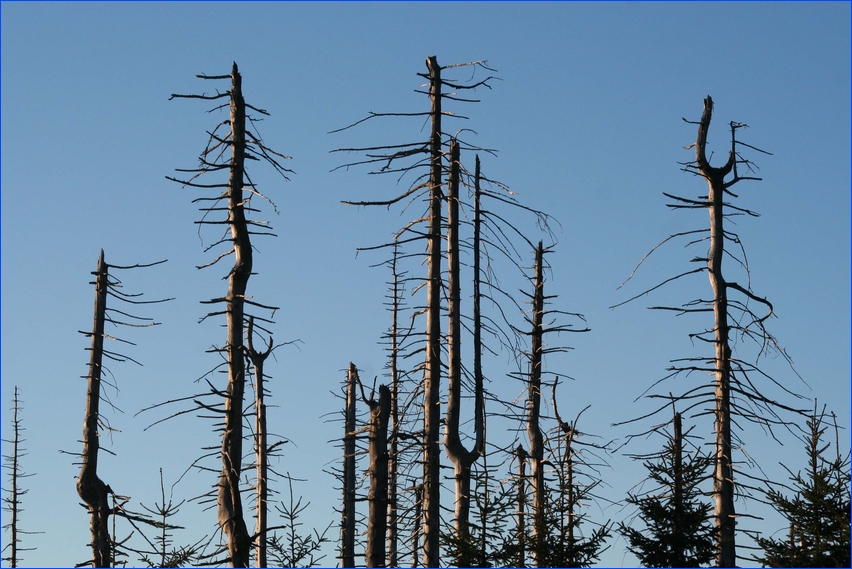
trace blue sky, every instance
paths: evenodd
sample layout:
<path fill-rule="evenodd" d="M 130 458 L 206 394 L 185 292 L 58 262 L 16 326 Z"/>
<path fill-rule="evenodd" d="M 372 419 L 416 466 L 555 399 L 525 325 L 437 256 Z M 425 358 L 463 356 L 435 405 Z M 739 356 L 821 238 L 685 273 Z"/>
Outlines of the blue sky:
<path fill-rule="evenodd" d="M 157 329 L 119 331 L 138 345 L 125 351 L 145 366 L 112 365 L 120 391 L 109 396 L 125 412 L 108 415 L 114 429 L 100 476 L 138 504 L 159 500 L 158 467 L 173 483 L 202 446 L 217 444 L 206 422 L 189 417 L 142 431 L 157 415 L 133 416 L 142 407 L 195 392 L 193 381 L 217 363 L 205 350 L 224 338 L 218 322 L 196 323 L 207 309 L 198 302 L 225 292 L 222 269 L 195 270 L 209 260 L 196 233 L 196 193 L 165 180 L 176 168 L 192 168 L 216 120 L 204 102 L 168 99 L 170 94 L 214 90 L 195 74 L 228 74 L 233 60 L 239 64 L 247 101 L 272 113 L 259 127 L 266 143 L 293 158 L 291 181 L 285 182 L 260 165 L 251 174 L 282 213 L 264 212 L 280 237 L 259 243 L 250 290 L 260 302 L 277 305 L 275 340 L 301 340 L 299 347 L 282 348 L 268 368 L 276 408 L 270 411 L 275 430 L 292 441 L 277 468 L 307 480 L 295 488 L 312 502 L 306 522 L 324 528 L 339 497 L 324 469 L 337 458 L 338 425 L 323 417 L 339 408 L 335 392 L 350 360 L 368 378 L 381 374 L 385 358 L 378 342 L 389 321 L 383 306 L 387 273 L 369 266 L 383 260 L 377 255 L 355 255 L 355 248 L 384 242 L 412 213 L 345 207 L 340 200 L 389 198 L 400 191 L 393 177 L 368 176 L 366 169 L 331 171 L 347 159 L 332 149 L 424 139 L 421 120 L 387 119 L 334 135 L 326 134 L 374 112 L 424 112 L 428 103 L 417 90 L 429 54 L 444 65 L 482 59 L 498 71 L 492 90 L 477 90 L 478 105 L 452 105 L 470 120 L 453 123 L 476 131 L 475 143 L 500 151 L 482 160 L 488 176 L 509 185 L 525 205 L 545 210 L 560 221 L 549 284 L 562 310 L 584 313 L 592 332 L 561 338 L 575 350 L 548 361 L 549 368 L 575 378 L 560 398 L 560 413 L 569 417 L 591 404 L 583 419 L 586 431 L 622 441 L 631 431 L 610 423 L 648 411 L 649 402 L 633 402 L 675 359 L 702 352 L 687 337 L 708 325 L 698 316 L 677 318 L 644 307 L 710 295 L 704 275 L 615 310 L 607 308 L 684 269 L 696 251 L 673 244 L 657 252 L 624 289 L 616 290 L 648 250 L 671 233 L 704 227 L 706 212 L 669 212 L 662 191 L 695 198 L 707 189 L 703 181 L 680 171 L 678 161 L 689 161 L 696 128 L 680 119 L 698 120 L 704 97 L 711 94 L 716 104 L 710 142 L 718 161 L 726 154 L 728 121 L 749 123 L 742 140 L 774 154 L 754 156 L 764 181 L 740 183 L 738 204 L 763 216 L 737 220 L 736 230 L 745 242 L 754 292 L 773 301 L 778 317 L 769 323 L 809 388 L 776 357 L 765 364 L 786 385 L 829 406 L 848 430 L 850 419 L 850 7 L 842 3 L 2 3 L 2 438 L 8 438 L 13 387 L 20 386 L 28 445 L 24 529 L 46 533 L 26 537 L 25 565 L 68 566 L 87 559 L 88 521 L 73 487 L 78 468 L 59 450 L 78 451 L 84 407 L 88 340 L 76 332 L 91 327 L 93 290 L 88 283 L 101 247 L 115 265 L 169 259 L 166 265 L 120 275 L 129 291 L 177 300 L 143 311 L 163 324 Z M 771 475 L 783 479 L 779 461 L 796 470 L 802 463 L 801 447 L 787 435 L 780 446 L 759 430 L 747 428 L 742 436 L 748 453 Z M 618 454 L 603 471 L 605 498 L 616 501 L 645 475 L 643 468 Z M 185 539 L 215 530 L 215 514 L 186 504 L 176 522 L 188 527 Z M 771 535 L 784 525 L 754 502 L 737 507 L 767 519 L 753 526 Z M 634 565 L 621 539 L 614 539 L 601 565 Z M 623 519 L 627 512 L 603 502 L 589 513 L 594 520 Z M 190 476 L 174 489 L 183 498 L 214 479 Z M 495 370 L 493 388 L 517 395 L 521 387 Z M 696 430 L 709 437 L 708 419 L 696 418 Z M 651 440 L 632 448 L 653 450 L 659 441 Z"/>

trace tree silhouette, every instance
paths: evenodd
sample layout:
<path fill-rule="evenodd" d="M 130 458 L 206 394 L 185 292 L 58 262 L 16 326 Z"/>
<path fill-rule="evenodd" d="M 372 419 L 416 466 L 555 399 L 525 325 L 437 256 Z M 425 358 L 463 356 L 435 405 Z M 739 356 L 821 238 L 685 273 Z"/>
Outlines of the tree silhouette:
<path fill-rule="evenodd" d="M 422 373 L 422 411 L 423 415 L 422 444 L 422 530 L 423 564 L 432 568 L 440 564 L 440 535 L 441 525 L 440 502 L 440 434 L 441 430 L 440 401 L 442 366 L 441 300 L 444 296 L 444 280 L 442 276 L 443 205 L 448 195 L 445 178 L 446 144 L 442 121 L 446 117 L 459 118 L 443 110 L 443 99 L 466 101 L 444 91 L 445 86 L 457 90 L 468 90 L 487 85 L 490 78 L 471 84 L 459 84 L 442 77 L 442 70 L 465 66 L 489 69 L 483 61 L 459 65 L 440 66 L 435 55 L 426 59 L 427 73 L 420 75 L 429 81 L 428 95 L 432 110 L 421 113 L 374 113 L 346 128 L 350 128 L 368 119 L 386 116 L 427 116 L 431 124 L 428 141 L 374 147 L 337 149 L 339 151 L 366 153 L 366 160 L 351 163 L 341 167 L 379 163 L 383 165 L 379 172 L 404 174 L 424 169 L 428 172 L 419 176 L 407 191 L 390 200 L 376 201 L 344 202 L 354 205 L 380 205 L 388 207 L 404 199 L 424 196 L 428 202 L 428 213 L 410 223 L 397 234 L 392 242 L 379 247 L 394 247 L 414 241 L 426 241 L 427 275 L 425 279 L 426 299 L 423 309 L 425 320 Z M 463 484 L 465 468 L 460 464 L 459 484 Z M 411 157 L 417 158 L 414 164 L 397 165 Z M 394 433 L 398 436 L 401 432 L 394 425 Z"/>
<path fill-rule="evenodd" d="M 217 196 L 197 198 L 194 202 L 213 202 L 211 206 L 202 208 L 204 216 L 198 225 L 226 226 L 230 232 L 207 248 L 230 243 L 229 248 L 201 268 L 212 266 L 225 257 L 234 255 L 234 265 L 228 276 L 229 284 L 226 296 L 206 301 L 209 305 L 225 303 L 225 310 L 210 312 L 202 320 L 212 316 L 226 315 L 227 337 L 225 346 L 213 350 L 224 354 L 229 383 L 223 392 L 211 386 L 211 394 L 224 399 L 220 406 L 210 406 L 194 400 L 200 406 L 223 416 L 223 431 L 220 456 L 222 463 L 218 487 L 218 522 L 227 539 L 228 556 L 233 567 L 248 567 L 254 538 L 249 534 L 244 516 L 240 486 L 242 469 L 245 412 L 243 404 L 246 386 L 246 354 L 245 329 L 248 317 L 247 306 L 253 306 L 273 312 L 278 308 L 249 300 L 246 294 L 248 281 L 253 272 L 253 250 L 250 235 L 272 235 L 268 222 L 249 219 L 245 213 L 259 211 L 251 206 L 252 197 L 267 199 L 258 190 L 246 172 L 245 160 L 265 161 L 285 178 L 290 171 L 282 166 L 281 161 L 290 158 L 271 150 L 246 123 L 255 120 L 246 114 L 248 108 L 264 116 L 270 113 L 246 103 L 243 96 L 241 76 L 235 61 L 230 75 L 212 76 L 198 75 L 205 80 L 231 80 L 231 89 L 216 95 L 187 95 L 173 94 L 171 98 L 191 98 L 207 100 L 228 99 L 229 118 L 218 125 L 211 133 L 206 147 L 200 155 L 198 168 L 180 171 L 194 174 L 188 179 L 166 178 L 190 187 L 222 190 Z M 227 183 L 201 184 L 194 181 L 203 174 L 228 170 L 229 176 Z M 208 215 L 223 211 L 227 213 L 226 220 L 208 219 Z M 259 518 L 264 516 L 266 505 L 262 497 L 257 505 Z M 255 316 L 257 320 L 271 323 L 271 320 Z M 261 527 L 258 533 L 266 535 Z M 225 156 L 230 147 L 230 157 Z M 223 126 L 226 133 L 219 133 Z"/>
<path fill-rule="evenodd" d="M 180 567 L 193 564 L 203 549 L 202 545 L 206 538 L 202 538 L 194 544 L 174 547 L 171 531 L 175 529 L 182 529 L 184 528 L 169 524 L 168 520 L 177 515 L 185 500 L 175 504 L 173 500 L 171 490 L 168 500 L 166 499 L 162 468 L 159 471 L 160 477 L 161 503 L 155 503 L 153 507 L 148 507 L 143 504 L 141 505 L 150 515 L 160 518 L 160 533 L 154 540 L 158 548 L 159 559 L 144 554 L 140 559 L 147 567 Z"/>
<path fill-rule="evenodd" d="M 4 463 L 3 467 L 9 471 L 9 478 L 8 495 L 3 497 L 3 509 L 10 514 L 9 523 L 4 526 L 10 533 L 10 542 L 3 548 L 4 552 L 8 550 L 8 556 L 2 559 L 8 561 L 10 567 L 17 567 L 22 558 L 19 554 L 23 551 L 30 551 L 36 548 L 21 548 L 21 535 L 32 534 L 41 532 L 24 531 L 20 527 L 20 514 L 23 510 L 21 500 L 22 496 L 27 494 L 28 490 L 21 487 L 21 480 L 34 475 L 23 470 L 19 460 L 27 455 L 27 450 L 22 446 L 25 441 L 22 434 L 24 430 L 20 413 L 23 408 L 19 395 L 19 388 L 15 385 L 12 412 L 12 439 L 1 439 L 6 443 L 12 445 L 11 454 L 3 454 Z"/>
<path fill-rule="evenodd" d="M 673 311 L 679 314 L 696 313 L 713 313 L 713 325 L 698 333 L 689 334 L 691 339 L 713 346 L 713 357 L 699 356 L 673 360 L 667 378 L 694 373 L 709 373 L 713 378 L 712 383 L 699 385 L 676 396 L 675 401 L 684 405 L 683 413 L 695 411 L 696 415 L 712 415 L 714 419 L 714 472 L 713 476 L 714 516 L 717 529 L 717 567 L 734 567 L 737 561 L 736 538 L 737 517 L 734 501 L 736 491 L 734 450 L 739 444 L 732 427 L 738 418 L 760 425 L 774 436 L 773 430 L 780 426 L 792 431 L 793 421 L 780 413 L 805 414 L 804 410 L 780 402 L 779 397 L 803 398 L 783 385 L 760 367 L 760 358 L 771 352 L 778 352 L 792 366 L 790 358 L 766 327 L 766 322 L 774 313 L 773 304 L 751 291 L 751 277 L 744 248 L 738 235 L 724 224 L 729 217 L 744 215 L 758 217 L 757 213 L 725 201 L 738 196 L 730 188 L 741 181 L 762 179 L 752 175 L 756 166 L 741 155 L 740 148 L 745 147 L 764 154 L 768 153 L 737 139 L 737 132 L 747 127 L 744 123 L 730 122 L 731 146 L 727 162 L 721 167 L 712 167 L 708 161 L 707 138 L 714 106 L 710 96 L 704 100 L 704 108 L 700 121 L 683 121 L 698 125 L 697 140 L 686 149 L 695 149 L 695 160 L 683 163 L 683 170 L 705 179 L 708 185 L 708 194 L 692 200 L 663 192 L 673 202 L 667 205 L 673 209 L 706 209 L 709 213 L 710 227 L 673 234 L 657 245 L 640 261 L 639 266 L 659 247 L 671 240 L 683 237 L 691 239 L 686 246 L 708 242 L 708 252 L 691 260 L 701 266 L 669 278 L 612 308 L 631 302 L 669 283 L 694 274 L 706 273 L 710 280 L 712 299 L 693 299 L 680 306 L 653 306 L 652 309 Z M 721 268 L 724 257 L 732 259 L 745 271 L 746 285 L 726 279 Z M 750 342 L 759 350 L 752 360 L 733 352 L 732 347 L 738 338 Z M 656 415 L 667 407 L 666 403 L 645 416 L 615 424 L 619 425 Z M 777 397 L 769 393 L 766 388 L 773 385 L 782 391 Z M 650 394 L 650 398 L 669 399 L 670 395 Z M 758 307 L 765 308 L 766 312 L 760 315 Z"/>
<path fill-rule="evenodd" d="M 713 561 L 715 554 L 715 531 L 711 517 L 712 505 L 701 500 L 703 493 L 699 487 L 708 477 L 708 471 L 712 465 L 712 459 L 696 450 L 685 455 L 684 444 L 690 432 L 682 433 L 682 421 L 680 413 L 675 413 L 672 423 L 674 431 L 670 434 L 666 433 L 667 441 L 664 450 L 649 456 L 634 457 L 644 459 L 644 465 L 648 473 L 647 481 L 656 484 L 652 489 L 638 493 L 629 493 L 626 502 L 638 508 L 637 516 L 645 525 L 644 532 L 620 522 L 618 531 L 629 541 L 628 550 L 637 556 L 644 567 L 699 567 Z"/>
<path fill-rule="evenodd" d="M 814 411 L 807 422 L 808 428 L 807 436 L 803 437 L 807 462 L 805 473 L 793 472 L 783 465 L 790 475 L 792 486 L 775 484 L 766 491 L 767 498 L 777 511 L 782 514 L 790 526 L 787 539 L 779 539 L 758 537 L 757 542 L 764 552 L 754 559 L 769 567 L 850 567 L 850 455 L 840 456 L 839 440 L 835 441 L 836 455 L 832 457 L 825 455 L 832 445 L 824 442 L 824 435 L 828 427 L 825 408 L 818 412 L 816 401 Z M 793 491 L 792 497 L 785 490 Z M 836 418 L 832 415 L 836 429 Z"/>
<path fill-rule="evenodd" d="M 108 297 L 133 305 L 165 302 L 172 299 L 144 301 L 133 298 L 141 295 L 121 292 L 121 281 L 108 273 L 110 268 L 119 270 L 153 266 L 166 261 L 160 261 L 146 265 L 120 266 L 107 264 L 104 259 L 104 251 L 101 250 L 95 275 L 95 297 L 93 329 L 91 333 L 80 332 L 92 339 L 89 369 L 87 380 L 87 393 L 82 443 L 81 468 L 77 481 L 77 492 L 89 511 L 92 555 L 91 563 L 93 567 L 112 567 L 119 545 L 110 534 L 109 516 L 121 516 L 131 521 L 139 521 L 157 527 L 156 523 L 132 513 L 125 509 L 128 498 L 117 495 L 109 485 L 102 481 L 98 474 L 98 464 L 100 445 L 100 428 L 110 430 L 109 423 L 100 410 L 101 401 L 106 400 L 102 388 L 105 367 L 103 363 L 104 359 L 120 362 L 127 361 L 142 365 L 128 356 L 104 348 L 104 339 L 133 344 L 105 333 L 105 326 L 107 322 L 117 326 L 144 327 L 159 325 L 150 318 L 139 317 L 107 306 Z M 119 320 L 122 316 L 135 322 Z M 110 506 L 110 497 L 114 504 Z"/>

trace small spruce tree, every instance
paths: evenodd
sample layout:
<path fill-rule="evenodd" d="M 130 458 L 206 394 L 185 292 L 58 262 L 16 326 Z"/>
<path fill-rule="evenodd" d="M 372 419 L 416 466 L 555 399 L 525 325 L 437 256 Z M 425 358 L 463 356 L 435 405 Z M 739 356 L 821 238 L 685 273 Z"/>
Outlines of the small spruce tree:
<path fill-rule="evenodd" d="M 674 433 L 669 435 L 665 449 L 656 455 L 657 461 L 646 460 L 644 464 L 650 480 L 659 485 L 658 490 L 642 494 L 628 493 L 627 503 L 638 507 L 638 516 L 647 527 L 644 532 L 620 523 L 618 531 L 629 541 L 628 550 L 637 556 L 644 567 L 697 567 L 710 563 L 715 557 L 715 530 L 712 520 L 710 503 L 701 502 L 699 484 L 708 478 L 708 470 L 712 463 L 711 458 L 699 453 L 690 453 L 684 462 L 683 442 L 686 436 L 682 433 L 680 413 L 675 413 L 673 421 Z"/>
<path fill-rule="evenodd" d="M 825 407 L 819 413 L 815 404 L 813 416 L 807 421 L 808 429 L 807 436 L 804 440 L 808 462 L 805 474 L 798 472 L 794 474 L 788 469 L 795 493 L 790 499 L 776 487 L 769 488 L 765 495 L 778 512 L 786 518 L 790 525 L 786 539 L 758 538 L 757 541 L 764 553 L 755 560 L 768 567 L 850 567 L 850 455 L 842 456 L 837 441 L 835 458 L 827 458 L 825 454 L 832 444 L 822 442 L 827 427 Z"/>

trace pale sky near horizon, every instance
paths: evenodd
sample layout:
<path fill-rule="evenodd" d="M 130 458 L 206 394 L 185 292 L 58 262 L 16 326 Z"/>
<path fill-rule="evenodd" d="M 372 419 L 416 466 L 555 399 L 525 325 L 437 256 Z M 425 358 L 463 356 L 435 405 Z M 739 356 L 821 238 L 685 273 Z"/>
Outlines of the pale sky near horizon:
<path fill-rule="evenodd" d="M 23 566 L 70 566 L 88 559 L 88 519 L 75 490 L 76 467 L 67 452 L 79 452 L 89 341 L 76 331 L 91 328 L 93 292 L 89 283 L 102 247 L 108 262 L 123 265 L 169 259 L 163 266 L 118 274 L 130 292 L 177 300 L 136 311 L 163 324 L 153 329 L 116 331 L 135 344 L 121 350 L 145 365 L 112 364 L 119 391 L 107 393 L 120 412 L 108 412 L 115 432 L 105 441 L 101 477 L 136 506 L 159 501 L 159 467 L 168 485 L 176 481 L 203 447 L 218 444 L 206 421 L 189 416 L 143 430 L 163 414 L 135 414 L 144 407 L 197 392 L 195 381 L 218 362 L 204 351 L 225 339 L 218 320 L 198 321 L 209 309 L 198 302 L 225 293 L 224 266 L 199 271 L 215 232 L 197 234 L 197 193 L 165 180 L 179 168 L 193 168 L 210 129 L 223 118 L 205 101 L 169 100 L 169 95 L 228 88 L 197 79 L 196 74 L 226 75 L 237 61 L 247 102 L 272 113 L 258 127 L 267 144 L 292 158 L 290 181 L 284 181 L 263 164 L 251 165 L 252 177 L 280 209 L 262 208 L 279 237 L 258 241 L 249 290 L 259 302 L 279 306 L 273 329 L 277 341 L 301 340 L 269 362 L 273 429 L 290 441 L 277 468 L 303 480 L 294 489 L 310 501 L 305 528 L 334 525 L 328 536 L 336 543 L 338 493 L 327 470 L 337 459 L 340 426 L 327 418 L 340 408 L 335 393 L 351 360 L 366 379 L 382 375 L 385 363 L 381 335 L 391 322 L 383 304 L 388 276 L 379 253 L 355 253 L 355 249 L 384 242 L 420 209 L 354 208 L 340 201 L 395 197 L 411 180 L 368 175 L 365 167 L 331 171 L 356 156 L 329 152 L 337 148 L 424 140 L 423 119 L 388 118 L 329 134 L 374 112 L 426 112 L 429 101 L 419 93 L 427 55 L 444 65 L 486 59 L 498 79 L 474 94 L 478 104 L 447 102 L 446 108 L 470 118 L 445 123 L 445 130 L 472 128 L 471 141 L 499 152 L 482 156 L 485 174 L 508 185 L 524 205 L 546 211 L 558 220 L 548 283 L 558 309 L 583 314 L 592 332 L 559 337 L 574 350 L 547 360 L 549 370 L 571 377 L 558 402 L 563 419 L 581 412 L 584 431 L 623 443 L 632 430 L 611 424 L 649 411 L 655 403 L 638 398 L 676 359 L 708 352 L 687 335 L 710 326 L 702 315 L 678 316 L 645 308 L 710 296 L 708 280 L 701 274 L 614 310 L 608 308 L 675 274 L 694 268 L 688 260 L 704 251 L 672 243 L 658 250 L 625 287 L 616 290 L 646 253 L 670 234 L 704 227 L 705 211 L 669 211 L 663 192 L 694 198 L 706 192 L 706 182 L 679 170 L 691 158 L 696 126 L 707 94 L 716 102 L 710 140 L 716 165 L 727 155 L 729 121 L 748 123 L 741 140 L 773 154 L 750 154 L 763 181 L 738 183 L 736 204 L 762 216 L 734 218 L 748 256 L 753 291 L 771 300 L 777 316 L 768 323 L 806 384 L 777 357 L 761 361 L 782 384 L 838 414 L 843 449 L 850 448 L 850 4 L 838 3 L 50 3 L 2 2 L 2 434 L 9 437 L 13 388 L 20 387 L 27 452 L 21 529 L 45 533 L 24 536 Z M 660 439 L 639 440 L 607 459 L 601 501 L 588 510 L 591 521 L 625 520 L 624 493 L 644 478 L 644 469 L 623 454 L 656 449 Z M 771 477 L 786 478 L 779 461 L 796 471 L 805 464 L 800 444 L 782 432 L 780 445 L 759 429 L 744 424 L 743 448 Z M 215 512 L 190 502 L 181 508 L 175 542 L 188 543 L 216 529 Z M 755 501 L 738 502 L 738 512 L 767 518 L 743 521 L 744 527 L 782 536 L 783 522 Z M 521 393 L 505 353 L 491 360 L 491 388 L 510 397 Z M 599 566 L 630 566 L 637 562 L 616 534 Z M 177 500 L 193 497 L 216 479 L 203 473 L 189 475 L 174 488 Z M 708 441 L 713 426 L 706 415 L 688 419 Z M 693 383 L 670 382 L 659 389 L 677 393 Z M 495 422 L 495 436 L 511 437 L 510 426 Z M 738 341 L 738 355 L 753 359 L 755 350 Z M 323 565 L 336 565 L 332 547 Z"/>

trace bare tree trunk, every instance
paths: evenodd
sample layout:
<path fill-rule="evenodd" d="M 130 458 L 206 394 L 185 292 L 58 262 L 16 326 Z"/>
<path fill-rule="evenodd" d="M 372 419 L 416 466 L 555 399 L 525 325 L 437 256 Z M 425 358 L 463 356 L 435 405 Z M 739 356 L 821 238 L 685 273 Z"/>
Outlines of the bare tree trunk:
<path fill-rule="evenodd" d="M 540 241 L 536 250 L 535 271 L 535 285 L 532 320 L 533 324 L 530 360 L 529 391 L 527 406 L 527 430 L 530 447 L 531 476 L 533 491 L 533 514 L 535 541 L 534 559 L 537 567 L 542 566 L 542 556 L 546 532 L 545 518 L 544 455 L 542 431 L 539 424 L 541 399 L 541 375 L 543 336 L 543 327 L 542 323 L 544 308 L 543 245 Z"/>
<path fill-rule="evenodd" d="M 104 252 L 101 250 L 96 273 L 94 319 L 88 381 L 83 436 L 82 466 L 77 482 L 77 492 L 89 509 L 93 557 L 92 562 L 93 567 L 111 567 L 112 556 L 111 541 L 108 523 L 111 512 L 107 499 L 112 490 L 97 475 L 99 443 L 98 431 L 100 392 L 103 352 L 104 329 L 108 281 L 108 266 L 104 260 Z"/>
<path fill-rule="evenodd" d="M 573 448 L 574 431 L 571 425 L 560 425 L 564 433 L 565 448 L 562 463 L 564 471 L 565 487 L 562 493 L 564 501 L 564 529 L 561 533 L 563 544 L 562 551 L 570 553 L 563 560 L 564 567 L 578 567 L 577 560 L 573 557 L 574 547 L 576 543 L 575 529 L 576 525 L 576 513 L 577 503 L 574 482 L 574 473 Z"/>
<path fill-rule="evenodd" d="M 429 70 L 432 126 L 431 136 L 430 213 L 428 244 L 428 270 L 426 326 L 426 350 L 424 376 L 424 438 L 423 515 L 423 564 L 427 567 L 438 567 L 440 560 L 440 446 L 439 442 L 440 424 L 440 401 L 441 359 L 440 306 L 442 282 L 441 277 L 442 180 L 441 121 L 441 70 L 435 56 L 430 56 L 426 62 Z"/>
<path fill-rule="evenodd" d="M 422 485 L 415 486 L 415 521 L 412 542 L 412 567 L 418 567 L 418 563 L 420 551 L 420 535 L 422 527 L 423 509 L 423 489 Z"/>
<path fill-rule="evenodd" d="M 370 409 L 370 423 L 369 427 L 370 487 L 368 496 L 369 506 L 369 515 L 366 560 L 366 567 L 385 567 L 385 542 L 387 535 L 388 490 L 388 457 L 387 432 L 390 413 L 390 389 L 385 385 L 380 385 L 379 390 L 379 398 L 378 403 L 372 399 L 368 402 Z"/>
<path fill-rule="evenodd" d="M 468 451 L 462 443 L 460 432 L 461 382 L 461 338 L 459 234 L 459 194 L 460 178 L 459 147 L 457 140 L 452 139 L 450 145 L 451 168 L 448 182 L 447 255 L 449 268 L 448 291 L 448 399 L 445 432 L 445 445 L 447 453 L 454 465 L 455 489 L 455 525 L 456 537 L 460 544 L 469 542 L 469 533 L 471 466 L 479 458 L 483 434 L 481 410 L 483 397 L 481 383 L 476 384 L 475 430 L 477 437 L 472 451 Z M 461 565 L 461 559 L 456 559 L 456 565 Z M 479 266 L 475 260 L 475 270 Z"/>
<path fill-rule="evenodd" d="M 580 565 L 574 555 L 576 541 L 575 528 L 577 524 L 577 496 L 574 483 L 573 441 L 576 435 L 575 424 L 564 422 L 559 414 L 556 395 L 559 378 L 557 377 L 552 387 L 552 405 L 556 421 L 562 434 L 565 446 L 560 466 L 563 470 L 564 485 L 560 494 L 560 506 L 564 514 L 560 531 L 560 540 L 561 550 L 565 553 L 560 563 L 565 567 L 576 567 Z"/>
<path fill-rule="evenodd" d="M 244 518 L 239 485 L 242 465 L 243 419 L 243 406 L 245 386 L 244 335 L 244 302 L 247 285 L 252 269 L 252 252 L 243 205 L 244 201 L 243 190 L 245 150 L 245 104 L 241 89 L 241 77 L 234 62 L 232 73 L 232 88 L 230 100 L 230 114 L 232 154 L 228 187 L 228 217 L 235 254 L 235 264 L 229 278 L 229 288 L 226 300 L 227 330 L 228 384 L 225 402 L 225 423 L 222 445 L 222 472 L 220 478 L 218 496 L 218 522 L 227 537 L 231 563 L 233 567 L 249 567 L 251 541 Z"/>
<path fill-rule="evenodd" d="M 256 412 L 255 423 L 256 483 L 256 530 L 255 557 L 256 567 L 267 567 L 267 544 L 266 535 L 267 531 L 268 493 L 268 434 L 266 420 L 266 413 L 264 385 L 264 362 L 271 352 L 274 343 L 270 336 L 267 350 L 261 353 L 254 350 L 253 339 L 254 318 L 249 317 L 247 336 L 247 352 L 254 368 L 256 388 L 256 395 L 255 408 Z"/>
<path fill-rule="evenodd" d="M 482 220 L 481 197 L 481 173 L 479 156 L 477 154 L 475 162 L 474 188 L 475 192 L 474 217 L 473 252 L 473 339 L 474 359 L 473 363 L 474 377 L 475 400 L 474 404 L 475 422 L 474 426 L 476 439 L 475 452 L 485 455 L 485 438 L 486 424 L 484 390 L 484 379 L 482 367 L 482 330 L 481 295 L 481 230 Z"/>
<path fill-rule="evenodd" d="M 489 488 L 487 458 L 485 446 L 486 440 L 486 420 L 484 398 L 484 379 L 482 367 L 482 324 L 481 301 L 481 229 L 482 221 L 481 198 L 481 172 L 479 155 L 476 155 L 474 181 L 473 261 L 473 364 L 475 399 L 474 405 L 475 421 L 474 427 L 476 440 L 475 449 L 482 457 L 483 463 L 483 470 L 485 477 L 483 503 L 487 504 L 489 500 Z M 480 545 L 480 566 L 485 566 L 486 560 L 487 534 L 485 517 L 482 521 Z"/>
<path fill-rule="evenodd" d="M 397 272 L 398 244 L 395 243 L 391 265 L 393 277 L 392 324 L 390 335 L 391 346 L 390 361 L 391 384 L 390 397 L 390 410 L 391 432 L 388 466 L 387 548 L 387 566 L 392 567 L 398 567 L 398 521 L 397 498 L 398 468 L 399 410 L 398 406 L 399 388 L 399 374 L 397 366 L 399 349 L 398 332 L 399 301 L 400 297 L 399 278 Z"/>
<path fill-rule="evenodd" d="M 731 408 L 730 395 L 731 373 L 731 352 L 729 341 L 727 286 L 722 274 L 722 261 L 724 254 L 724 196 L 725 186 L 724 177 L 733 169 L 736 158 L 733 148 L 725 167 L 715 168 L 710 166 L 705 154 L 707 135 L 712 115 L 713 105 L 712 99 L 708 96 L 704 102 L 704 109 L 699 127 L 696 145 L 696 163 L 699 171 L 708 183 L 708 206 L 710 218 L 710 245 L 708 259 L 709 279 L 714 295 L 713 309 L 715 320 L 715 406 L 716 453 L 714 477 L 715 517 L 718 534 L 717 567 L 732 567 L 736 566 L 734 491 L 731 434 Z"/>
<path fill-rule="evenodd" d="M 9 497 L 2 500 L 8 505 L 5 509 L 10 513 L 10 520 L 8 525 L 3 528 L 9 527 L 11 540 L 9 545 L 10 555 L 3 560 L 9 561 L 9 566 L 13 568 L 18 567 L 19 555 L 18 544 L 20 540 L 18 536 L 18 516 L 20 508 L 20 498 L 27 490 L 20 491 L 19 482 L 19 477 L 25 476 L 21 471 L 19 460 L 23 451 L 21 444 L 23 440 L 21 434 L 22 429 L 19 414 L 20 408 L 19 389 L 16 385 L 14 389 L 13 414 L 12 422 L 13 426 L 13 437 L 11 441 L 3 438 L 3 442 L 12 442 L 12 455 L 3 457 L 10 463 L 8 467 L 10 471 L 10 480 Z"/>
<path fill-rule="evenodd" d="M 342 544 L 341 561 L 344 568 L 354 567 L 355 521 L 355 488 L 356 482 L 355 437 L 356 415 L 356 385 L 358 381 L 357 369 L 354 363 L 350 363 L 348 370 L 345 415 L 343 495 Z"/>

